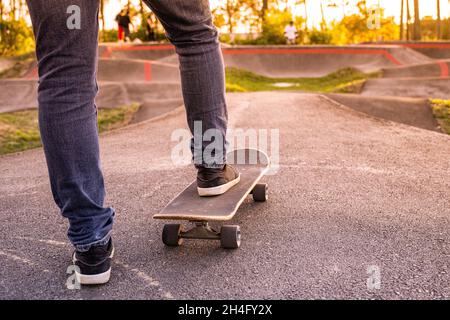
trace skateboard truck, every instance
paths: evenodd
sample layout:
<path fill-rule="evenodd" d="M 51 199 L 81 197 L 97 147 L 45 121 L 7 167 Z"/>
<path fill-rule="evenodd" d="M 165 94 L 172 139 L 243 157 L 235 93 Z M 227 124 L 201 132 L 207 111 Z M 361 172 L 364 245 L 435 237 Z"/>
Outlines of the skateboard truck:
<path fill-rule="evenodd" d="M 197 221 L 193 222 L 194 226 L 190 229 L 186 231 L 183 230 L 183 226 L 179 224 L 165 224 L 162 237 L 164 245 L 176 247 L 181 245 L 184 239 L 221 240 L 221 246 L 226 249 L 236 249 L 240 247 L 241 237 L 240 227 L 235 225 L 227 225 L 221 227 L 220 232 L 211 227 L 207 221 Z"/>
<path fill-rule="evenodd" d="M 193 222 L 194 226 L 194 227 L 189 230 L 185 232 L 181 231 L 180 236 L 181 238 L 188 239 L 220 240 L 220 232 L 216 231 L 214 228 L 210 226 L 208 222 L 204 222 L 200 221 L 202 222 Z"/>

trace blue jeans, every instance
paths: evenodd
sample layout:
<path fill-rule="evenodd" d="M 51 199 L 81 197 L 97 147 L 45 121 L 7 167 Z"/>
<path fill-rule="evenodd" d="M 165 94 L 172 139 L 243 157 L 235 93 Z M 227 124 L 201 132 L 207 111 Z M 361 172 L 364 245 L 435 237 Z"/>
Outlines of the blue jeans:
<path fill-rule="evenodd" d="M 96 81 L 96 69 L 98 45 L 98 22 L 99 0 L 27 0 L 30 12 L 37 45 L 36 52 L 39 65 L 39 89 L 38 93 L 40 130 L 48 167 L 53 197 L 61 212 L 69 221 L 68 237 L 78 251 L 86 251 L 92 246 L 106 244 L 110 238 L 115 213 L 113 208 L 104 206 L 105 189 L 103 175 L 100 167 L 97 118 L 97 109 L 94 102 L 98 89 Z M 209 129 L 218 130 L 225 138 L 227 125 L 227 111 L 225 97 L 224 64 L 219 44 L 217 31 L 213 25 L 208 0 L 145 0 L 145 2 L 159 18 L 165 29 L 169 39 L 174 45 L 179 56 L 183 94 L 189 127 L 194 131 L 194 121 L 201 121 L 203 133 Z M 74 20 L 67 21 L 77 12 L 72 10 L 79 7 L 79 28 Z"/>

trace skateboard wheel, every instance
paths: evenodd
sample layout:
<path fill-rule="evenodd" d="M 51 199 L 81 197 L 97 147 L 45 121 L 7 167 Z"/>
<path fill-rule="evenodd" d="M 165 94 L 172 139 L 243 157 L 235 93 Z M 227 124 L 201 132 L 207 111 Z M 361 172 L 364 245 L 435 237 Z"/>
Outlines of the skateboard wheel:
<path fill-rule="evenodd" d="M 252 192 L 253 197 L 254 201 L 259 202 L 264 202 L 268 200 L 268 185 L 266 184 L 257 184 L 254 188 Z"/>
<path fill-rule="evenodd" d="M 221 244 L 222 248 L 227 249 L 236 249 L 240 247 L 241 241 L 241 236 L 240 227 L 235 225 L 232 225 L 228 226 L 222 226 L 221 231 Z"/>
<path fill-rule="evenodd" d="M 180 236 L 182 229 L 180 224 L 166 224 L 163 229 L 162 238 L 163 243 L 167 246 L 174 247 L 180 246 L 182 244 L 182 240 L 183 240 Z"/>

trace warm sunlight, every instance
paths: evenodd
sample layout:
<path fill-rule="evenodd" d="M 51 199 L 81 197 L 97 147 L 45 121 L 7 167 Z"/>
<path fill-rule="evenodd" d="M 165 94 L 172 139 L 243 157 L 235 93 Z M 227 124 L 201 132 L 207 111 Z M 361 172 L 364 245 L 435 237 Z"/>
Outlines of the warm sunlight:
<path fill-rule="evenodd" d="M 355 4 L 358 0 L 351 0 L 349 4 L 344 8 L 340 5 L 340 1 L 324 1 L 324 3 L 329 3 L 338 2 L 338 8 L 324 6 L 327 21 L 331 22 L 331 21 L 342 18 L 344 9 L 347 15 L 355 12 L 356 8 Z M 400 0 L 368 0 L 367 2 L 369 6 L 375 6 L 379 3 L 382 8 L 385 8 L 386 12 L 386 16 L 395 16 L 398 21 L 399 19 L 400 5 Z M 321 15 L 320 2 L 316 0 L 307 1 L 307 9 L 310 19 L 308 23 L 310 27 L 313 26 L 318 26 L 320 23 Z M 121 7 L 127 4 L 128 0 L 111 0 L 107 6 L 107 16 L 108 18 L 106 26 L 108 28 L 114 27 L 114 17 L 119 12 Z M 421 1 L 420 3 L 421 17 L 430 16 L 436 17 L 436 5 L 434 1 Z M 288 0 L 289 6 L 295 15 L 304 15 L 304 6 L 299 4 L 295 5 L 296 0 Z M 450 4 L 445 0 L 441 0 L 441 17 L 450 17 Z M 212 8 L 216 7 L 221 0 L 210 0 L 211 6 Z M 137 5 L 139 1 L 130 1 Z"/>
<path fill-rule="evenodd" d="M 448 300 L 450 291 L 450 0 L 0 0 L 0 304 L 7 301 L 16 315 L 18 300 L 44 300 L 47 313 L 53 311 L 48 301 L 91 300 L 63 309 L 85 318 L 91 315 L 86 303 L 108 300 L 132 302 L 133 312 L 139 301 L 149 314 L 162 314 L 169 319 L 276 318 L 290 313 L 303 316 L 310 301 L 371 301 Z M 94 309 L 103 316 L 114 304 L 103 304 Z M 312 302 L 313 314 L 332 310 Z"/>

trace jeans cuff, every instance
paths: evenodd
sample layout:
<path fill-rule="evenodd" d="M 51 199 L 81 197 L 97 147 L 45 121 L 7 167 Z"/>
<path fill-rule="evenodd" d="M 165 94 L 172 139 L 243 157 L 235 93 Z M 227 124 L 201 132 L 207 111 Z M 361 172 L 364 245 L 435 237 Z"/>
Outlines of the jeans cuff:
<path fill-rule="evenodd" d="M 89 244 L 83 245 L 75 245 L 75 247 L 76 251 L 81 252 L 87 252 L 92 247 L 99 246 L 103 246 L 109 243 L 109 242 L 111 238 L 112 231 L 110 231 L 105 237 L 100 240 L 94 242 Z"/>

